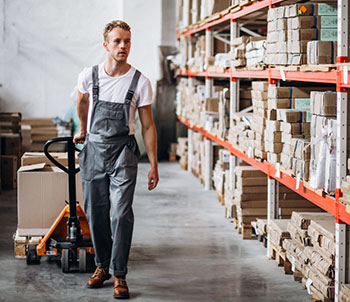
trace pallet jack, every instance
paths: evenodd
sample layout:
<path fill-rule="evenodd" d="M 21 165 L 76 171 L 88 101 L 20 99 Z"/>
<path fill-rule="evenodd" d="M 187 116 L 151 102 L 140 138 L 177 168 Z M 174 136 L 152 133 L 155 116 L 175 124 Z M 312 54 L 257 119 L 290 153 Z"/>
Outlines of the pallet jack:
<path fill-rule="evenodd" d="M 94 254 L 88 222 L 85 213 L 76 200 L 76 187 L 75 178 L 80 169 L 75 167 L 75 151 L 81 151 L 75 147 L 72 137 L 61 137 L 47 141 L 44 147 L 44 153 L 51 162 L 59 168 L 68 174 L 69 194 L 69 201 L 65 207 L 54 222 L 46 235 L 40 240 L 38 245 L 29 245 L 27 249 L 27 264 L 40 263 L 40 256 L 61 257 L 61 268 L 64 273 L 68 273 L 72 264 L 79 264 L 79 272 L 86 272 L 87 262 L 87 253 Z M 66 142 L 68 155 L 68 168 L 64 166 L 52 157 L 48 150 L 50 145 L 58 142 Z"/>

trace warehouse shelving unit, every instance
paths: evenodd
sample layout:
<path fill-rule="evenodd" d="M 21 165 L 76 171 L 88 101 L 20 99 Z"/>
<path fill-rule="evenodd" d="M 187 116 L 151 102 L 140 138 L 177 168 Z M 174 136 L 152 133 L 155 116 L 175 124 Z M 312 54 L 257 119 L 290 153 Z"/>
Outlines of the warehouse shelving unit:
<path fill-rule="evenodd" d="M 286 68 L 269 68 L 261 71 L 241 70 L 227 70 L 223 73 L 204 72 L 192 73 L 188 70 L 181 72 L 177 75 L 190 78 L 189 85 L 193 85 L 193 77 L 205 78 L 206 96 L 210 98 L 214 79 L 226 79 L 230 81 L 230 113 L 239 112 L 239 79 L 266 79 L 271 84 L 276 84 L 276 80 L 320 83 L 324 83 L 336 85 L 337 95 L 337 158 L 336 191 L 335 197 L 329 196 L 318 190 L 311 189 L 307 184 L 300 181 L 266 161 L 262 162 L 250 157 L 237 147 L 213 135 L 204 129 L 180 117 L 179 121 L 188 127 L 189 147 L 188 170 L 191 170 L 191 155 L 192 150 L 191 139 L 193 131 L 199 132 L 205 136 L 205 155 L 206 161 L 204 183 L 207 190 L 211 189 L 211 172 L 213 153 L 213 143 L 215 142 L 230 151 L 230 186 L 234 190 L 235 176 L 233 172 L 239 158 L 262 171 L 268 176 L 268 220 L 276 217 L 275 207 L 279 182 L 293 190 L 335 217 L 336 229 L 335 292 L 335 301 L 338 301 L 338 295 L 341 284 L 350 282 L 350 214 L 346 211 L 346 207 L 338 201 L 341 196 L 340 183 L 347 175 L 348 143 L 350 132 L 348 118 L 350 116 L 348 102 L 348 90 L 350 86 L 349 41 L 350 37 L 350 3 L 346 0 L 338 0 L 338 48 L 337 69 L 326 72 L 322 71 L 307 72 L 291 71 Z M 239 36 L 239 19 L 248 16 L 252 16 L 277 4 L 283 4 L 284 0 L 262 0 L 253 2 L 249 5 L 241 7 L 240 11 L 234 11 L 194 28 L 180 32 L 178 38 L 182 36 L 187 37 L 189 44 L 189 54 L 193 53 L 191 38 L 196 34 L 206 33 L 206 58 L 213 56 L 213 31 L 220 26 L 230 25 L 230 32 L 231 40 Z"/>

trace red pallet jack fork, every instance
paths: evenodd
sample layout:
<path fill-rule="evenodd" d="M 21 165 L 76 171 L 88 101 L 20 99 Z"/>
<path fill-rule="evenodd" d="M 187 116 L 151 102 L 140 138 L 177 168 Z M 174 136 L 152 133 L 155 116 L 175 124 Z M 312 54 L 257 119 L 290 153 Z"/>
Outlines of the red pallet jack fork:
<path fill-rule="evenodd" d="M 64 273 L 68 273 L 72 264 L 79 264 L 79 272 L 86 272 L 87 262 L 87 253 L 94 254 L 88 222 L 85 213 L 76 200 L 76 185 L 75 178 L 80 169 L 75 167 L 75 151 L 81 151 L 75 147 L 72 137 L 61 137 L 47 141 L 44 148 L 44 153 L 53 164 L 68 174 L 69 194 L 69 202 L 62 211 L 52 225 L 49 231 L 39 242 L 38 246 L 28 246 L 27 259 L 28 264 L 40 262 L 40 256 L 46 256 L 53 257 L 61 256 L 61 266 Z M 64 166 L 52 157 L 48 150 L 50 145 L 58 142 L 67 142 L 68 148 L 68 168 Z"/>

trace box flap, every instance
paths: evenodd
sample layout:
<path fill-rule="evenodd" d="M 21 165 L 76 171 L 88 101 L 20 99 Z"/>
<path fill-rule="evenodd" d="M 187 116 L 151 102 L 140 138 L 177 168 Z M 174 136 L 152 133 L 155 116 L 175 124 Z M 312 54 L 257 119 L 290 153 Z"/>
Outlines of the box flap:
<path fill-rule="evenodd" d="M 38 163 L 40 164 L 36 164 L 19 167 L 21 168 L 17 171 L 22 172 L 29 171 L 40 170 L 44 169 L 46 165 L 45 163 Z"/>

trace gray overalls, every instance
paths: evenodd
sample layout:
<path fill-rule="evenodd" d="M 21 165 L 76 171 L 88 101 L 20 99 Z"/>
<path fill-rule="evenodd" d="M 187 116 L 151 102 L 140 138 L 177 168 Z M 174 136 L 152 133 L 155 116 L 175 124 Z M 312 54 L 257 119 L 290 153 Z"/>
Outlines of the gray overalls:
<path fill-rule="evenodd" d="M 90 131 L 87 136 L 82 150 L 79 155 L 85 210 L 88 220 L 93 244 L 95 251 L 95 265 L 101 267 L 110 267 L 110 273 L 115 276 L 125 276 L 127 272 L 127 266 L 132 237 L 134 218 L 132 207 L 133 198 L 136 182 L 138 158 L 140 153 L 135 137 L 129 134 L 129 114 L 130 104 L 141 73 L 137 70 L 134 75 L 126 97 L 124 104 L 99 100 L 99 89 L 98 66 L 94 66 L 92 75 L 93 81 L 93 105 L 90 123 Z"/>

